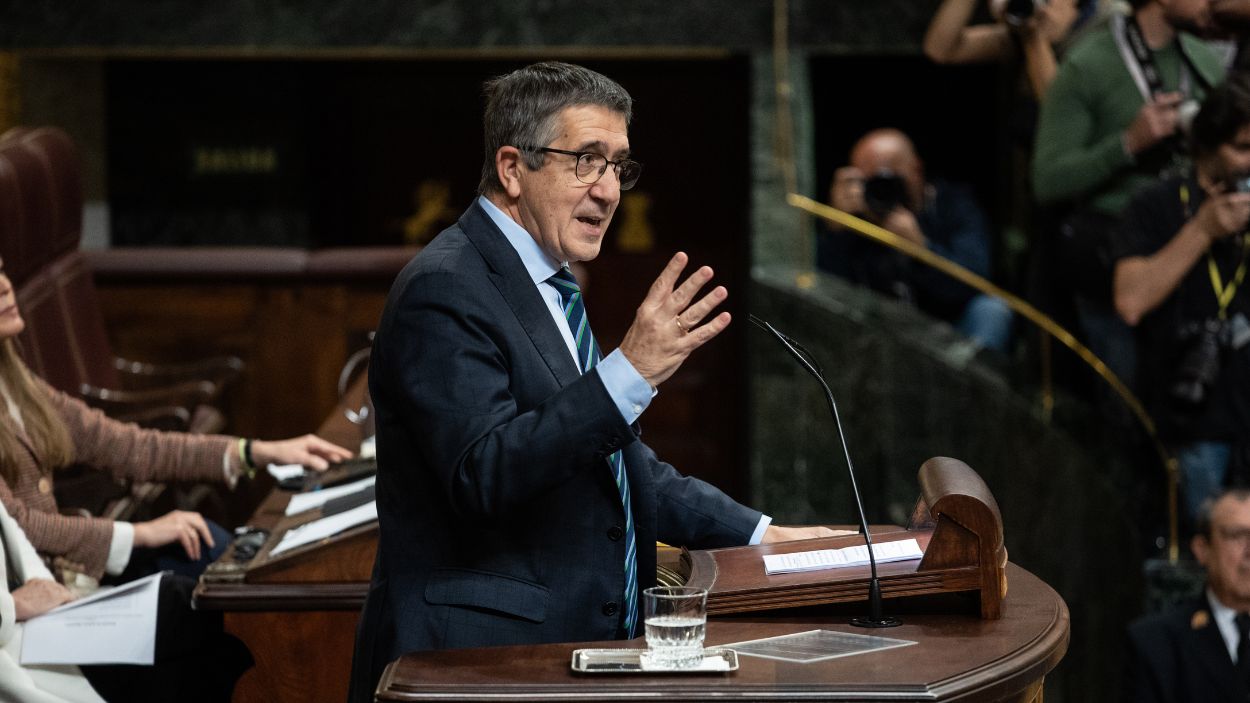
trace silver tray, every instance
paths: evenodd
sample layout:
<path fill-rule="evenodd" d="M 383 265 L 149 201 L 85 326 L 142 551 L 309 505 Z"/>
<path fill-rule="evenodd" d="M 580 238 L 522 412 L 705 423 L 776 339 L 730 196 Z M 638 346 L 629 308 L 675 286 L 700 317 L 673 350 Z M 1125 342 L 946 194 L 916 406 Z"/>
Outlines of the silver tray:
<path fill-rule="evenodd" d="M 726 663 L 727 668 L 711 670 L 664 668 L 644 669 L 641 660 L 641 654 L 648 650 L 642 649 L 577 649 L 572 652 L 571 668 L 574 672 L 593 674 L 602 673 L 611 674 L 714 674 L 730 672 L 738 670 L 738 659 L 735 651 L 727 649 L 711 647 L 704 649 L 704 661 L 720 659 Z"/>

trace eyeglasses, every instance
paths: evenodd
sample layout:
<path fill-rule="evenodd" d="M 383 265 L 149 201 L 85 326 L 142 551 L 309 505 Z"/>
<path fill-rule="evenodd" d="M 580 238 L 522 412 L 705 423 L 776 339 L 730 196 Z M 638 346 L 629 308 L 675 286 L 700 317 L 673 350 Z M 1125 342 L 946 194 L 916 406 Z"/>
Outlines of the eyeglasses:
<path fill-rule="evenodd" d="M 609 165 L 613 167 L 622 191 L 631 190 L 637 182 L 643 165 L 630 159 L 612 161 L 597 153 L 571 151 L 546 147 L 528 146 L 517 146 L 522 150 L 560 154 L 576 157 L 575 174 L 579 181 L 588 184 L 594 184 L 602 177 Z"/>

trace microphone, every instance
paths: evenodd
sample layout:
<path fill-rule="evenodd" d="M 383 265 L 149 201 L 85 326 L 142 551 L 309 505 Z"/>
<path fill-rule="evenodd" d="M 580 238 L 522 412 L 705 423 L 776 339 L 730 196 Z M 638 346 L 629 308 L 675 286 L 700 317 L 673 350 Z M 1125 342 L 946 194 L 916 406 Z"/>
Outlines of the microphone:
<path fill-rule="evenodd" d="M 882 599 L 876 561 L 872 543 L 846 440 L 835 399 L 829 386 L 823 377 L 813 356 L 797 342 L 777 330 L 770 324 L 750 313 L 749 320 L 756 326 L 772 334 L 803 367 L 819 382 L 824 391 L 835 422 L 847 464 L 848 473 L 860 521 L 860 526 L 868 551 L 871 576 L 869 587 L 869 615 L 851 618 L 850 625 L 866 628 L 883 628 L 899 626 L 902 622 L 899 618 L 882 615 Z"/>

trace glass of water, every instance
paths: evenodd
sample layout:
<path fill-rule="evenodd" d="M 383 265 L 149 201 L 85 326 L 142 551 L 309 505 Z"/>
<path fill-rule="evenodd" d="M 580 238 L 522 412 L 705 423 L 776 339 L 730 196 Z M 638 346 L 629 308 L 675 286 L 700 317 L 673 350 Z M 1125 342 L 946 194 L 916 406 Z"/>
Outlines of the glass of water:
<path fill-rule="evenodd" d="M 646 654 L 646 664 L 667 668 L 685 668 L 698 666 L 703 657 L 703 644 L 705 635 L 707 591 L 699 588 L 659 586 L 644 590 L 645 634 L 648 650 Z"/>

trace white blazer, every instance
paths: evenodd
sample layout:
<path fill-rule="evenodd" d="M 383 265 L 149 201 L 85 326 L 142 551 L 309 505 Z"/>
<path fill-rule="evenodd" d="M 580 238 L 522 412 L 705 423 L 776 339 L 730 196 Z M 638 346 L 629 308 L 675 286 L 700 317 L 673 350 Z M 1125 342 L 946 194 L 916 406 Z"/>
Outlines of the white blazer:
<path fill-rule="evenodd" d="M 11 518 L 4 506 L 0 503 L 0 587 L 0 703 L 104 703 L 76 666 L 22 666 L 19 662 L 21 647 L 22 625 L 17 623 L 14 599 L 8 589 L 8 562 L 12 560 L 18 581 L 23 583 L 32 579 L 52 577 L 19 525 Z"/>

